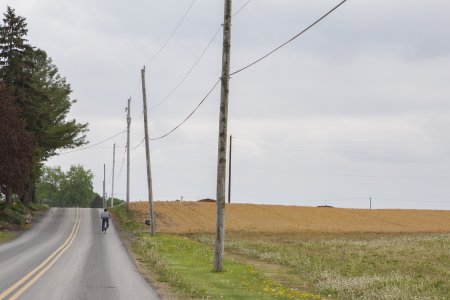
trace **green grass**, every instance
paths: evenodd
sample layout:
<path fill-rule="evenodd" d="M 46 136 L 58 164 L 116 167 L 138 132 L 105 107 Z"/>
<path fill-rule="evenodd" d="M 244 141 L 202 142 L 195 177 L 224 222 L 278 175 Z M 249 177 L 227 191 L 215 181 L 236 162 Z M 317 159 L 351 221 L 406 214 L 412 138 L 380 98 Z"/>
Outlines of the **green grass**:
<path fill-rule="evenodd" d="M 4 243 L 14 238 L 17 235 L 13 232 L 6 232 L 0 231 L 0 244 Z"/>
<path fill-rule="evenodd" d="M 329 297 L 341 299 L 450 299 L 450 234 L 372 234 L 368 235 L 356 234 L 333 234 L 260 235 L 250 234 L 228 235 L 226 245 L 227 250 L 242 256 L 274 263 L 295 271 L 299 278 L 305 279 L 312 284 L 313 292 Z M 194 239 L 210 246 L 213 242 L 213 235 L 202 235 Z"/>
<path fill-rule="evenodd" d="M 120 221 L 123 228 L 133 232 L 138 236 L 131 244 L 132 252 L 138 261 L 158 275 L 157 281 L 168 283 L 180 297 L 180 299 L 190 298 L 199 299 L 319 299 L 320 296 L 286 287 L 264 275 L 261 271 L 255 269 L 252 265 L 228 259 L 224 259 L 224 272 L 213 272 L 213 259 L 214 253 L 213 248 L 209 245 L 195 241 L 187 237 L 172 235 L 158 235 L 153 237 L 143 231 L 143 226 L 134 222 L 131 216 L 127 215 L 122 208 L 113 208 L 113 212 L 115 219 Z"/>
<path fill-rule="evenodd" d="M 114 218 L 119 221 L 120 224 L 123 229 L 129 232 L 136 233 L 138 233 L 144 230 L 145 228 L 143 224 L 138 224 L 135 220 L 133 214 L 130 212 L 126 212 L 125 208 L 125 204 L 120 206 L 115 206 L 114 208 L 110 208 L 110 212 L 112 213 Z"/>

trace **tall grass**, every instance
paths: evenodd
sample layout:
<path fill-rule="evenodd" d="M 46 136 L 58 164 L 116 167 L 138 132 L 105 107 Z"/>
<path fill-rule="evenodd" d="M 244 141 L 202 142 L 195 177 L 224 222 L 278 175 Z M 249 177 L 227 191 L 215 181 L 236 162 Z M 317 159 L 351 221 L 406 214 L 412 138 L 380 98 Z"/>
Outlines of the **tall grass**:
<path fill-rule="evenodd" d="M 374 235 L 363 238 L 359 235 L 337 235 L 324 237 L 319 234 L 317 240 L 311 237 L 303 238 L 301 234 L 288 236 L 272 235 L 243 235 L 227 236 L 226 249 L 239 254 L 274 263 L 294 269 L 300 278 L 305 278 L 311 282 L 315 292 L 328 297 L 343 299 L 450 299 L 450 234 L 414 234 L 402 235 L 396 234 Z M 195 238 L 199 241 L 211 244 L 213 240 L 211 235 L 202 235 Z"/>

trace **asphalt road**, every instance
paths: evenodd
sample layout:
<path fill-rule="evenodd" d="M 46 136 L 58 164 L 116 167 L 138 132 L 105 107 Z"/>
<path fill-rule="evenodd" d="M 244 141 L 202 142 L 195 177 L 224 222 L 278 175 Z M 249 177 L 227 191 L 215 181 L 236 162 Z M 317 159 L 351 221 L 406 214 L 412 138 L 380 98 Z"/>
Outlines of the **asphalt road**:
<path fill-rule="evenodd" d="M 107 233 L 102 233 L 101 228 L 100 209 L 53 208 L 44 216 L 28 231 L 10 243 L 0 245 L 0 299 L 65 299 L 103 299 L 107 300 L 122 299 L 160 299 L 150 286 L 137 271 L 134 264 L 120 240 L 112 222 Z"/>

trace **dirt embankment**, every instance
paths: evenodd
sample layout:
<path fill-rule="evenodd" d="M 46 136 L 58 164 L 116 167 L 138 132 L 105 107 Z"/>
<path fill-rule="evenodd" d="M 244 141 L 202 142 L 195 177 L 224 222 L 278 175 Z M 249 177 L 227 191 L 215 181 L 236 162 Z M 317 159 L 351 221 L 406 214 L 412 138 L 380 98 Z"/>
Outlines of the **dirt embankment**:
<path fill-rule="evenodd" d="M 353 209 L 306 207 L 273 205 L 235 204 L 226 204 L 226 230 L 237 232 L 243 231 L 252 232 L 266 232 L 270 233 L 285 232 L 377 232 L 383 233 L 396 232 L 402 233 L 413 232 L 450 232 L 450 211 L 414 210 L 375 210 Z M 156 216 L 157 231 L 164 233 L 206 233 L 215 231 L 216 204 L 205 202 L 157 202 L 153 203 Z M 130 204 L 130 209 L 135 213 L 141 222 L 148 218 L 148 207 L 147 202 L 135 202 Z"/>

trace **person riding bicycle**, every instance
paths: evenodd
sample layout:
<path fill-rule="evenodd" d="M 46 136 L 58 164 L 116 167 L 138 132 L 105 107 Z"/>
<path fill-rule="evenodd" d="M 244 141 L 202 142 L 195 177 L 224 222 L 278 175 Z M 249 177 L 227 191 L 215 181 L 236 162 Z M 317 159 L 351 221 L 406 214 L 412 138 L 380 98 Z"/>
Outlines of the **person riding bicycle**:
<path fill-rule="evenodd" d="M 102 213 L 101 212 L 102 226 L 102 232 L 108 228 L 109 226 L 110 213 L 106 210 L 108 209 L 106 207 Z"/>

